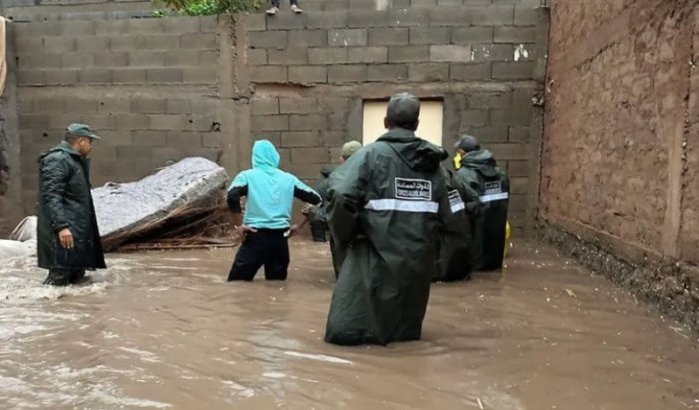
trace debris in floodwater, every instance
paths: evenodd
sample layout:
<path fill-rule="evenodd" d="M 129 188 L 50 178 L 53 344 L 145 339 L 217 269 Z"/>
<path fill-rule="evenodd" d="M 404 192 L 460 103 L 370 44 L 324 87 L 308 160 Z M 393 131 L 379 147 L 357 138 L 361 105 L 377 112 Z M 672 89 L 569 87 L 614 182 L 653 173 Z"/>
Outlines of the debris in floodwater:
<path fill-rule="evenodd" d="M 571 289 L 567 289 L 567 287 L 565 290 L 566 292 L 570 297 L 577 298 L 577 296 Z"/>

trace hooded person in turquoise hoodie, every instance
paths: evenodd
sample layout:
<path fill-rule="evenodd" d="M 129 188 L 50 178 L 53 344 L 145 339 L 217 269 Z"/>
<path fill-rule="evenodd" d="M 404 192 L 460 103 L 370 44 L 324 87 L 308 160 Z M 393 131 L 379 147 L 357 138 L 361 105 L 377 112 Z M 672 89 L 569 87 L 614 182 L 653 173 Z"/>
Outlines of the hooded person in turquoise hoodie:
<path fill-rule="evenodd" d="M 228 190 L 227 201 L 233 216 L 236 233 L 242 238 L 242 243 L 229 274 L 228 281 L 241 280 L 251 281 L 261 266 L 265 267 L 265 279 L 270 280 L 286 280 L 289 261 L 288 236 L 294 233 L 295 228 L 290 225 L 293 199 L 297 198 L 304 202 L 316 205 L 321 202 L 321 198 L 317 193 L 294 176 L 279 169 L 280 157 L 272 143 L 266 140 L 259 140 L 254 143 L 252 154 L 253 168 L 239 173 L 234 179 Z M 241 217 L 242 212 L 240 200 L 243 196 L 247 198 L 245 216 Z"/>

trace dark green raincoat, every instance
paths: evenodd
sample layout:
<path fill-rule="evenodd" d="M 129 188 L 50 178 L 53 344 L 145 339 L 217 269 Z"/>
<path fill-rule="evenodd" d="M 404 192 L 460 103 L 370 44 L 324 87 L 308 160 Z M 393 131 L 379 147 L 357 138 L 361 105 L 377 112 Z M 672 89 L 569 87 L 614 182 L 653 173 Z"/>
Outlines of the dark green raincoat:
<path fill-rule="evenodd" d="M 341 345 L 378 344 L 419 339 L 428 300 L 431 280 L 437 274 L 439 231 L 451 212 L 447 190 L 438 164 L 448 156 L 444 150 L 416 137 L 411 130 L 395 129 L 355 154 L 330 175 L 327 211 L 330 229 L 336 244 L 347 252 L 332 299 L 327 323 L 325 341 Z"/>
<path fill-rule="evenodd" d="M 68 143 L 64 142 L 39 156 L 39 183 L 37 241 L 38 264 L 40 268 L 53 269 L 97 269 L 106 268 L 90 189 L 89 168 L 89 160 L 73 150 Z M 59 243 L 58 232 L 65 228 L 69 228 L 74 238 L 74 249 L 65 250 Z"/>
<path fill-rule="evenodd" d="M 442 168 L 442 172 L 449 195 L 450 205 L 452 211 L 441 231 L 439 269 L 438 273 L 434 280 L 439 281 L 450 281 L 463 280 L 469 278 L 472 271 L 473 256 L 471 250 L 471 229 L 469 212 L 473 212 L 473 208 L 477 203 L 477 196 L 470 191 L 466 192 L 459 191 L 453 182 L 453 176 L 451 171 Z"/>
<path fill-rule="evenodd" d="M 509 180 L 506 174 L 498 165 L 490 152 L 484 149 L 467 153 L 461 160 L 462 167 L 455 172 L 453 180 L 458 190 L 465 192 L 476 192 L 481 205 L 479 211 L 471 214 L 472 234 L 472 243 L 474 259 L 474 268 L 480 270 L 492 270 L 501 268 L 504 252 L 509 194 Z"/>

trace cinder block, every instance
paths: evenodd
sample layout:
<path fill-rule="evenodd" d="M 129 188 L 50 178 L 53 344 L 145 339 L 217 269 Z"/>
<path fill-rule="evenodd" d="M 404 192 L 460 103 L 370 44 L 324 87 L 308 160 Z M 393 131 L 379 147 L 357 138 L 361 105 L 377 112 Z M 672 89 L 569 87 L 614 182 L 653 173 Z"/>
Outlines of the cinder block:
<path fill-rule="evenodd" d="M 320 145 L 320 133 L 317 131 L 293 131 L 289 132 L 282 132 L 281 137 L 281 146 L 290 148 L 297 147 L 315 147 Z"/>
<path fill-rule="evenodd" d="M 18 116 L 19 122 L 23 128 L 27 128 L 32 130 L 43 129 L 48 128 L 51 120 L 51 116 L 47 114 L 33 114 L 19 113 Z M 63 127 L 67 124 L 64 124 L 60 127 Z"/>
<path fill-rule="evenodd" d="M 200 19 L 197 17 L 169 17 L 161 19 L 162 21 L 162 26 L 161 28 L 163 33 L 183 34 L 184 33 L 196 33 L 200 31 Z"/>
<path fill-rule="evenodd" d="M 176 35 L 158 35 L 156 36 L 145 36 L 144 48 L 150 50 L 167 50 L 178 49 L 180 46 L 180 36 Z"/>
<path fill-rule="evenodd" d="M 389 47 L 388 61 L 391 63 L 414 62 L 422 62 L 429 61 L 430 51 L 428 46 L 407 46 L 405 47 Z"/>
<path fill-rule="evenodd" d="M 514 24 L 518 26 L 534 26 L 538 24 L 538 9 L 531 7 L 519 6 L 515 8 L 514 19 Z"/>
<path fill-rule="evenodd" d="M 497 6 L 477 7 L 471 8 L 471 24 L 475 26 L 485 26 L 508 25 L 512 25 L 514 22 L 514 6 L 504 5 L 502 6 Z"/>
<path fill-rule="evenodd" d="M 272 17 L 267 17 L 267 31 L 288 30 L 294 30 L 303 29 L 305 25 L 306 16 L 302 14 L 303 15 L 296 15 L 292 13 L 284 12 Z"/>
<path fill-rule="evenodd" d="M 509 177 L 521 177 L 529 175 L 529 162 L 526 160 L 519 161 L 513 160 L 507 162 L 507 172 Z"/>
<path fill-rule="evenodd" d="M 116 20 L 102 20 L 97 24 L 95 26 L 95 34 L 100 35 L 116 35 L 128 32 L 127 24 L 128 20 L 124 19 L 118 19 Z"/>
<path fill-rule="evenodd" d="M 290 161 L 290 156 L 289 149 L 280 148 L 281 144 L 281 132 L 277 131 L 267 131 L 263 132 L 255 132 L 253 138 L 256 140 L 261 140 L 265 139 L 271 142 L 277 147 L 278 152 L 280 155 L 282 164 L 286 163 L 287 165 Z"/>
<path fill-rule="evenodd" d="M 294 83 L 308 84 L 317 83 L 326 83 L 328 78 L 327 69 L 325 66 L 293 66 L 288 68 L 289 74 L 289 82 Z"/>
<path fill-rule="evenodd" d="M 131 112 L 131 104 L 130 100 L 126 98 L 113 97 L 109 97 L 97 96 L 98 100 L 96 102 L 97 112 L 104 114 L 127 114 Z"/>
<path fill-rule="evenodd" d="M 72 37 L 57 37 L 44 37 L 44 48 L 52 53 L 75 52 L 76 50 L 76 38 Z"/>
<path fill-rule="evenodd" d="M 285 131 L 289 130 L 289 115 L 266 115 L 258 116 L 256 115 L 251 117 L 251 126 L 252 130 L 257 131 Z"/>
<path fill-rule="evenodd" d="M 471 46 L 451 45 L 432 45 L 430 48 L 430 61 L 439 62 L 466 62 L 471 61 Z"/>
<path fill-rule="evenodd" d="M 361 10 L 376 10 L 377 6 L 376 5 L 377 3 L 373 0 L 348 0 L 348 9 L 356 11 Z"/>
<path fill-rule="evenodd" d="M 218 16 L 200 16 L 199 19 L 199 32 L 216 32 L 218 28 Z"/>
<path fill-rule="evenodd" d="M 289 116 L 289 129 L 294 131 L 315 130 L 324 130 L 327 128 L 326 117 L 318 114 L 304 115 L 293 114 Z"/>
<path fill-rule="evenodd" d="M 332 29 L 328 31 L 328 45 L 334 47 L 366 46 L 368 42 L 368 33 L 366 29 Z"/>
<path fill-rule="evenodd" d="M 462 123 L 460 128 L 461 132 L 465 132 L 472 135 L 476 136 L 481 144 L 502 143 L 507 143 L 507 127 L 502 125 L 480 126 L 476 124 Z"/>
<path fill-rule="evenodd" d="M 530 133 L 531 131 L 529 126 L 522 126 L 518 127 L 509 127 L 509 136 L 508 141 L 515 143 L 528 143 L 530 138 Z"/>
<path fill-rule="evenodd" d="M 510 193 L 515 194 L 526 194 L 529 182 L 529 177 L 510 177 Z"/>
<path fill-rule="evenodd" d="M 506 26 L 504 27 L 495 27 L 494 32 L 494 43 L 534 43 L 536 40 L 536 27 L 522 27 Z"/>
<path fill-rule="evenodd" d="M 290 150 L 291 154 L 291 163 L 300 164 L 306 163 L 317 164 L 326 164 L 330 160 L 329 156 L 329 152 L 328 148 L 324 147 L 315 147 L 311 148 L 293 148 Z"/>
<path fill-rule="evenodd" d="M 497 108 L 510 108 L 512 105 L 512 94 L 508 92 L 471 92 L 466 95 L 467 107 L 472 109 L 476 108 L 480 109 Z"/>
<path fill-rule="evenodd" d="M 80 70 L 79 75 L 79 82 L 88 84 L 107 83 L 111 83 L 112 79 L 111 70 L 104 68 L 93 68 L 91 69 L 86 69 Z"/>
<path fill-rule="evenodd" d="M 76 48 L 78 52 L 85 53 L 93 52 L 97 53 L 102 52 L 109 49 L 110 40 L 109 37 L 103 36 L 90 36 L 88 37 L 80 37 L 76 39 Z"/>
<path fill-rule="evenodd" d="M 210 84 L 216 84 L 218 80 L 218 71 L 216 67 L 188 67 L 182 69 L 183 82 L 187 83 Z"/>
<path fill-rule="evenodd" d="M 471 24 L 472 18 L 472 13 L 471 8 L 453 8 L 438 7 L 429 9 L 429 26 L 467 26 Z"/>
<path fill-rule="evenodd" d="M 325 0 L 322 5 L 322 10 L 327 11 L 331 11 L 335 12 L 340 11 L 346 11 L 350 8 L 349 4 L 349 0 Z"/>
<path fill-rule="evenodd" d="M 213 66 L 214 65 L 218 65 L 219 54 L 218 51 L 209 50 L 205 50 L 199 52 L 198 60 L 200 65 L 205 66 L 209 65 Z M 263 50 L 257 50 L 260 51 L 265 51 Z"/>
<path fill-rule="evenodd" d="M 192 102 L 191 107 L 191 113 L 194 114 L 204 116 L 210 116 L 218 112 L 220 99 L 216 98 L 207 97 L 209 98 L 199 98 Z"/>
<path fill-rule="evenodd" d="M 317 179 L 320 175 L 321 164 L 317 163 L 290 163 L 286 170 L 299 178 L 312 184 L 310 181 Z"/>
<path fill-rule="evenodd" d="M 530 106 L 528 107 L 514 107 L 505 110 L 501 109 L 495 109 L 491 110 L 491 123 L 495 125 L 496 124 L 511 126 L 523 126 L 531 124 L 532 111 Z"/>
<path fill-rule="evenodd" d="M 516 144 L 508 143 L 506 144 L 491 144 L 487 147 L 493 154 L 498 161 L 503 160 L 528 160 L 529 152 L 526 144 Z"/>
<path fill-rule="evenodd" d="M 280 106 L 278 98 L 253 98 L 251 101 L 251 111 L 252 115 L 272 115 L 280 113 Z"/>
<path fill-rule="evenodd" d="M 169 67 L 199 67 L 199 57 L 201 52 L 194 50 L 179 50 L 177 51 L 168 51 L 164 52 L 163 57 L 163 62 L 164 66 Z"/>
<path fill-rule="evenodd" d="M 29 54 L 33 53 L 43 48 L 43 38 L 39 37 L 20 36 L 16 36 L 15 42 L 18 55 Z"/>
<path fill-rule="evenodd" d="M 166 102 L 167 114 L 186 114 L 191 113 L 191 101 L 187 99 L 169 98 Z"/>
<path fill-rule="evenodd" d="M 368 31 L 368 45 L 373 46 L 392 46 L 409 45 L 409 28 L 370 28 Z"/>
<path fill-rule="evenodd" d="M 200 50 L 207 49 L 214 49 L 214 50 L 218 48 L 218 40 L 216 34 L 206 33 L 192 33 L 188 34 L 185 34 L 180 37 L 180 47 L 185 48 L 192 48 Z"/>
<path fill-rule="evenodd" d="M 161 114 L 167 112 L 167 106 L 166 99 L 162 98 L 136 97 L 130 101 L 130 111 L 134 113 L 143 114 Z"/>
<path fill-rule="evenodd" d="M 248 49 L 246 52 L 247 60 L 248 64 L 253 65 L 266 65 L 268 60 L 267 59 L 267 50 L 263 49 Z"/>
<path fill-rule="evenodd" d="M 494 62 L 492 68 L 492 79 L 528 79 L 532 77 L 534 67 L 532 62 Z"/>
<path fill-rule="evenodd" d="M 183 81 L 183 73 L 182 69 L 172 68 L 155 68 L 151 69 L 146 69 L 146 78 L 147 82 L 152 83 L 175 83 Z"/>
<path fill-rule="evenodd" d="M 143 18 L 141 19 L 131 19 L 127 20 L 126 28 L 128 33 L 135 34 L 135 33 L 142 34 L 163 34 L 163 20 L 166 19 L 158 18 Z"/>
<path fill-rule="evenodd" d="M 454 27 L 452 30 L 452 35 L 451 42 L 454 44 L 464 45 L 488 43 L 493 42 L 493 27 Z"/>
<path fill-rule="evenodd" d="M 287 67 L 283 66 L 260 66 L 252 70 L 252 81 L 258 82 L 283 83 L 287 81 Z"/>
<path fill-rule="evenodd" d="M 146 70 L 139 68 L 122 68 L 118 69 L 112 69 L 112 77 L 113 83 L 118 84 L 141 84 L 146 82 Z"/>
<path fill-rule="evenodd" d="M 308 13 L 306 17 L 306 27 L 310 29 L 314 28 L 329 29 L 347 27 L 348 15 L 347 6 L 342 9 L 329 13 L 322 13 L 318 12 L 312 13 Z"/>
<path fill-rule="evenodd" d="M 437 0 L 411 0 L 411 6 L 414 7 L 432 7 L 437 5 Z"/>
<path fill-rule="evenodd" d="M 391 27 L 412 27 L 429 26 L 429 16 L 430 10 L 422 8 L 409 8 L 401 9 L 393 8 L 395 9 L 390 9 L 386 19 L 386 26 Z"/>
<path fill-rule="evenodd" d="M 409 80 L 412 82 L 420 82 L 443 81 L 448 80 L 449 76 L 449 65 L 446 63 L 425 63 L 423 64 L 413 64 L 409 65 Z"/>
<path fill-rule="evenodd" d="M 18 60 L 18 65 L 20 69 L 56 68 L 60 68 L 62 64 L 62 54 L 54 53 L 44 53 L 39 52 L 32 54 L 21 55 Z"/>
<path fill-rule="evenodd" d="M 75 85 L 78 81 L 78 76 L 79 70 L 45 70 L 45 83 L 48 85 Z"/>
<path fill-rule="evenodd" d="M 450 69 L 450 79 L 460 81 L 483 80 L 488 80 L 491 76 L 491 63 L 476 63 L 464 64 L 452 63 Z"/>
<path fill-rule="evenodd" d="M 340 47 L 336 48 L 308 48 L 308 63 L 313 65 L 334 64 L 342 64 L 348 62 L 348 49 L 344 47 Z"/>
<path fill-rule="evenodd" d="M 116 122 L 116 127 L 121 130 L 126 130 L 149 129 L 150 125 L 150 116 L 143 114 L 119 114 L 115 116 Z"/>
<path fill-rule="evenodd" d="M 227 142 L 226 137 L 223 133 L 219 132 L 210 132 L 202 135 L 202 146 L 206 148 L 223 148 Z"/>
<path fill-rule="evenodd" d="M 414 45 L 449 44 L 450 40 L 450 29 L 446 27 L 414 27 L 410 29 L 410 44 Z"/>
<path fill-rule="evenodd" d="M 388 10 L 369 10 L 349 9 L 348 14 L 347 27 L 352 28 L 382 27 L 385 27 L 386 19 L 388 16 Z"/>
<path fill-rule="evenodd" d="M 289 48 L 282 50 L 278 50 L 274 49 L 268 50 L 268 63 L 274 65 L 303 65 L 308 63 L 307 52 L 307 48 Z"/>
<path fill-rule="evenodd" d="M 93 54 L 79 54 L 69 53 L 67 54 L 63 54 L 61 58 L 61 67 L 70 69 L 73 68 L 89 68 L 95 66 L 93 59 Z"/>
<path fill-rule="evenodd" d="M 462 126 L 472 127 L 477 126 L 485 126 L 488 122 L 488 110 L 481 110 L 471 109 L 461 111 L 460 118 Z"/>
<path fill-rule="evenodd" d="M 156 114 L 154 115 L 148 115 L 149 119 L 149 128 L 155 130 L 181 130 L 189 126 L 188 120 L 186 116 L 182 115 L 172 114 Z"/>
<path fill-rule="evenodd" d="M 385 47 L 362 47 L 354 48 L 348 48 L 348 61 L 351 63 L 386 63 L 388 60 L 388 49 Z"/>
<path fill-rule="evenodd" d="M 380 65 L 369 65 L 368 70 L 368 81 L 387 81 L 389 82 L 406 80 L 408 77 L 408 66 L 405 64 L 384 64 Z"/>
<path fill-rule="evenodd" d="M 287 47 L 288 33 L 287 31 L 266 31 L 262 32 L 255 32 L 249 33 L 249 45 L 253 48 L 269 48 L 284 49 Z"/>
<path fill-rule="evenodd" d="M 350 65 L 334 65 L 328 67 L 328 83 L 334 83 L 363 82 L 367 80 L 368 72 L 367 66 L 362 64 L 354 64 Z"/>
<path fill-rule="evenodd" d="M 95 67 L 123 67 L 128 66 L 129 60 L 128 53 L 110 53 L 97 53 L 93 54 L 93 63 Z"/>
<path fill-rule="evenodd" d="M 324 47 L 327 43 L 327 30 L 303 30 L 301 31 L 289 31 L 288 35 L 289 47 Z"/>
<path fill-rule="evenodd" d="M 131 51 L 143 49 L 145 46 L 145 36 L 114 36 L 110 38 L 110 49 L 113 51 Z"/>
<path fill-rule="evenodd" d="M 318 112 L 318 101 L 312 97 L 307 97 L 289 98 L 283 97 L 279 99 L 279 109 L 282 114 L 310 114 Z"/>
<path fill-rule="evenodd" d="M 98 112 L 98 101 L 94 98 L 88 97 L 84 98 L 78 97 L 69 97 L 64 97 L 63 110 L 64 113 L 94 113 Z"/>
<path fill-rule="evenodd" d="M 446 7 L 455 6 L 461 6 L 463 1 L 464 0 L 438 0 L 437 2 L 438 6 L 448 6 Z"/>
<path fill-rule="evenodd" d="M 152 148 L 150 147 L 139 145 L 120 145 L 115 147 L 117 159 L 125 163 L 132 163 L 136 160 L 147 160 L 153 156 Z"/>
<path fill-rule="evenodd" d="M 138 51 L 134 52 L 129 52 L 129 66 L 134 67 L 160 67 L 164 66 L 165 53 L 161 52 L 147 51 Z"/>
<path fill-rule="evenodd" d="M 475 45 L 471 46 L 472 50 L 472 61 L 512 61 L 514 58 L 514 48 L 512 44 L 490 44 L 486 45 Z"/>
<path fill-rule="evenodd" d="M 263 31 L 267 31 L 266 20 L 266 16 L 261 13 L 256 13 L 254 14 L 242 15 L 242 22 L 247 32 Z"/>
<path fill-rule="evenodd" d="M 141 145 L 149 147 L 163 146 L 167 146 L 167 132 L 160 131 L 146 130 L 134 130 L 130 131 L 132 143 L 136 145 Z"/>
<path fill-rule="evenodd" d="M 95 21 L 71 21 L 68 23 L 62 23 L 61 34 L 63 36 L 74 36 L 78 37 L 87 36 L 91 36 L 95 34 Z"/>
<path fill-rule="evenodd" d="M 510 192 L 508 203 L 508 217 L 510 213 L 515 213 L 517 214 L 522 213 L 527 210 L 528 203 L 528 199 L 525 191 L 524 193 L 518 193 L 516 194 L 511 191 Z M 509 188 L 512 189 L 512 186 Z"/>

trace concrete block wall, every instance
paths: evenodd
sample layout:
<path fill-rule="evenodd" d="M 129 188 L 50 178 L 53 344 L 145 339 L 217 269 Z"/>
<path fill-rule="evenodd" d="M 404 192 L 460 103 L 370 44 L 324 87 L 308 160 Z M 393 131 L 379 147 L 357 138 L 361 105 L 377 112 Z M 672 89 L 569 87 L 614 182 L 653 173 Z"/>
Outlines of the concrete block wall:
<path fill-rule="evenodd" d="M 128 181 L 141 178 L 169 162 L 193 155 L 203 156 L 216 161 L 222 161 L 224 143 L 218 86 L 219 48 L 216 17 L 204 18 L 137 19 L 100 21 L 57 21 L 16 25 L 14 47 L 17 53 L 19 132 L 22 142 L 22 183 L 25 208 L 28 213 L 35 200 L 37 155 L 61 141 L 65 126 L 72 122 L 88 123 L 104 138 L 95 148 L 92 172 L 94 184 L 98 185 L 108 181 Z"/>
<path fill-rule="evenodd" d="M 532 192 L 536 192 L 538 162 L 531 153 L 538 150 L 542 110 L 532 106 L 532 99 L 542 93 L 542 78 L 538 68 L 545 53 L 547 25 L 540 12 L 529 6 L 497 5 L 376 10 L 310 11 L 301 16 L 281 14 L 271 18 L 261 15 L 251 15 L 245 20 L 246 42 L 245 64 L 250 67 L 250 78 L 254 91 L 251 96 L 251 130 L 254 139 L 268 138 L 281 148 L 284 168 L 310 181 L 319 178 L 321 165 L 337 161 L 339 146 L 351 139 L 362 140 L 362 103 L 368 99 L 384 99 L 399 91 L 413 92 L 421 98 L 438 99 L 444 102 L 443 141 L 449 152 L 461 132 L 476 135 L 508 171 L 512 182 L 511 216 L 515 225 L 522 228 L 533 216 Z"/>

